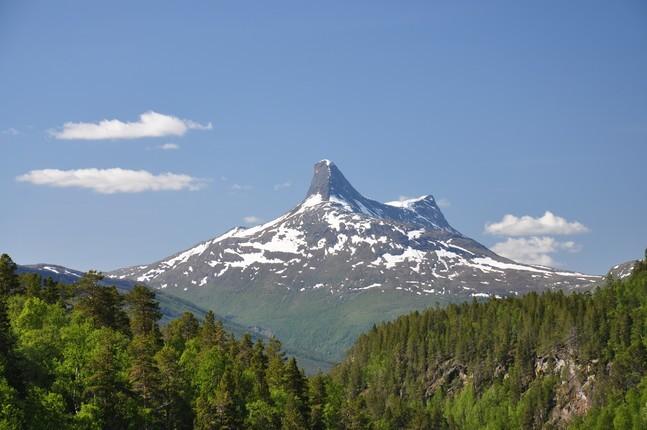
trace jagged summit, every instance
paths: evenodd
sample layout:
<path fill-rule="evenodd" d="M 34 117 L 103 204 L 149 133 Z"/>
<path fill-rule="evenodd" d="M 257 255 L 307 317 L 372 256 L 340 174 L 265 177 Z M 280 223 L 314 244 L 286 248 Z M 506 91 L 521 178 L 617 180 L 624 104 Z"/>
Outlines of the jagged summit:
<path fill-rule="evenodd" d="M 331 197 L 335 197 L 350 200 L 363 198 L 359 192 L 352 186 L 339 169 L 331 160 L 321 160 L 314 165 L 314 173 L 310 187 L 305 198 L 315 195 L 319 195 L 323 201 L 328 201 Z"/>
<path fill-rule="evenodd" d="M 432 195 L 425 195 L 418 198 L 401 201 L 382 203 L 365 197 L 356 190 L 332 161 L 324 159 L 314 165 L 314 174 L 306 198 L 296 210 L 314 207 L 323 202 L 330 202 L 349 212 L 353 212 L 374 218 L 379 218 L 396 222 L 416 225 L 424 228 L 444 230 L 453 234 L 461 234 L 451 227 L 438 207 Z"/>

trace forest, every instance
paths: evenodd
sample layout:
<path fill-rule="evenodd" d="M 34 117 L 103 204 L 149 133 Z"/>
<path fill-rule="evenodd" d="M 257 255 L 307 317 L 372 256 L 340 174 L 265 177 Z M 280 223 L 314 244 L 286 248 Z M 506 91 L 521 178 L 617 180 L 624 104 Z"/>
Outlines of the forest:
<path fill-rule="evenodd" d="M 34 274 L 16 275 L 16 264 L 4 253 L 0 258 L 0 429 L 526 429 L 530 428 L 647 429 L 647 259 L 637 264 L 632 275 L 622 280 L 608 278 L 606 285 L 590 292 L 567 295 L 559 291 L 439 307 L 415 313 L 375 326 L 360 338 L 330 374 L 305 375 L 294 358 L 287 358 L 278 339 L 254 339 L 250 334 L 235 338 L 210 311 L 202 321 L 189 312 L 161 327 L 161 312 L 153 291 L 138 284 L 126 294 L 100 284 L 102 274 L 90 271 L 74 285 L 61 284 Z"/>

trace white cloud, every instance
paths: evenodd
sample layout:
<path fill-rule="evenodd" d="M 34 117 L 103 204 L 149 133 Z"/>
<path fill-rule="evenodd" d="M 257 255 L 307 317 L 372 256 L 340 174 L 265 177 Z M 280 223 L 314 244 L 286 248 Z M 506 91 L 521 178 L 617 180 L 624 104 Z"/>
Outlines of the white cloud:
<path fill-rule="evenodd" d="M 413 198 L 408 196 L 402 195 L 401 194 L 398 198 L 398 201 L 403 202 L 411 199 Z"/>
<path fill-rule="evenodd" d="M 12 127 L 1 131 L 2 134 L 11 136 L 15 136 L 20 134 L 20 131 Z"/>
<path fill-rule="evenodd" d="M 441 198 L 437 201 L 437 205 L 441 208 L 446 208 L 451 206 L 451 202 L 447 199 L 445 198 Z"/>
<path fill-rule="evenodd" d="M 130 170 L 118 168 L 101 169 L 93 168 L 69 170 L 50 169 L 33 170 L 15 179 L 20 182 L 27 182 L 37 185 L 57 187 L 72 187 L 92 189 L 96 192 L 104 194 L 123 193 L 132 193 L 148 191 L 164 191 L 168 190 L 177 191 L 186 189 L 195 190 L 202 188 L 205 181 L 184 174 L 164 173 L 156 175 L 144 170 Z"/>
<path fill-rule="evenodd" d="M 181 147 L 177 144 L 173 143 L 166 143 L 159 146 L 158 147 L 159 149 L 164 150 L 176 150 L 180 148 Z"/>
<path fill-rule="evenodd" d="M 560 242 L 551 237 L 541 237 L 534 236 L 526 238 L 508 238 L 506 241 L 497 243 L 491 247 L 492 251 L 502 256 L 518 262 L 547 266 L 553 266 L 555 262 L 551 254 L 554 254 L 560 251 L 574 252 L 578 252 L 582 249 L 579 245 L 571 241 Z"/>
<path fill-rule="evenodd" d="M 291 182 L 287 181 L 286 182 L 275 184 L 273 188 L 275 192 L 283 189 L 291 187 Z"/>
<path fill-rule="evenodd" d="M 61 130 L 53 130 L 49 132 L 57 139 L 71 140 L 69 139 L 90 140 L 115 139 L 130 139 L 150 137 L 181 136 L 191 129 L 200 130 L 209 130 L 213 128 L 211 123 L 204 125 L 190 120 L 182 119 L 172 116 L 150 111 L 140 115 L 139 120 L 134 122 L 124 122 L 116 119 L 102 120 L 97 123 L 69 122 L 65 123 Z"/>
<path fill-rule="evenodd" d="M 536 218 L 527 215 L 520 217 L 510 214 L 506 214 L 501 221 L 494 223 L 485 225 L 485 233 L 496 235 L 511 236 L 519 236 L 542 235 L 550 234 L 557 235 L 568 235 L 589 232 L 588 228 L 579 222 L 575 221 L 570 222 L 563 218 L 555 215 L 547 210 L 543 216 Z"/>
<path fill-rule="evenodd" d="M 251 216 L 247 216 L 243 217 L 243 221 L 248 225 L 254 225 L 259 224 L 264 220 L 261 218 L 256 216 L 250 215 Z"/>

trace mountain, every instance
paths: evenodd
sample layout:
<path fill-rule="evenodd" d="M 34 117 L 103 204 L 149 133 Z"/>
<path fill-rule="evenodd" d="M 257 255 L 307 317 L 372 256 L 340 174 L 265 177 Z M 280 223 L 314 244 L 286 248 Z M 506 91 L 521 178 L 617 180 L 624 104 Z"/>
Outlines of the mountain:
<path fill-rule="evenodd" d="M 597 285 L 601 277 L 517 263 L 497 255 L 476 241 L 465 236 L 449 224 L 431 194 L 404 201 L 381 203 L 362 196 L 348 181 L 334 163 L 325 159 L 314 166 L 314 175 L 305 199 L 291 211 L 265 224 L 247 229 L 238 227 L 159 262 L 116 270 L 108 275 L 119 280 L 135 280 L 215 311 L 243 324 L 267 327 L 288 346 L 328 360 L 337 360 L 359 333 L 374 323 L 433 305 L 489 297 L 500 297 L 547 289 L 575 290 Z"/>
<path fill-rule="evenodd" d="M 68 284 L 72 284 L 78 281 L 83 276 L 84 272 L 83 272 L 58 265 L 50 264 L 35 264 L 31 265 L 17 265 L 17 274 L 27 274 L 32 273 L 37 274 L 44 279 L 49 278 L 59 283 Z"/>
<path fill-rule="evenodd" d="M 612 277 L 618 279 L 623 279 L 631 275 L 635 267 L 639 264 L 639 260 L 633 260 L 618 264 L 614 266 L 608 271 L 607 276 Z"/>

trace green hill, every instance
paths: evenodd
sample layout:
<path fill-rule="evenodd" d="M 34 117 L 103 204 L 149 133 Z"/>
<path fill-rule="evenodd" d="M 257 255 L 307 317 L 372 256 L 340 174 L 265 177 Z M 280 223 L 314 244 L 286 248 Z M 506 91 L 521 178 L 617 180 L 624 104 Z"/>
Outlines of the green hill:
<path fill-rule="evenodd" d="M 334 371 L 334 380 L 343 387 L 347 398 L 356 398 L 366 418 L 380 428 L 456 428 L 465 429 L 560 428 L 571 425 L 577 428 L 647 428 L 647 260 L 637 264 L 632 275 L 622 280 L 608 279 L 607 285 L 589 293 L 566 294 L 559 292 L 531 293 L 523 297 L 470 303 L 417 312 L 378 326 L 359 338 L 344 360 Z"/>

